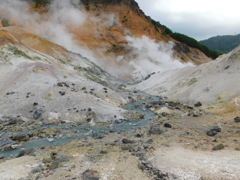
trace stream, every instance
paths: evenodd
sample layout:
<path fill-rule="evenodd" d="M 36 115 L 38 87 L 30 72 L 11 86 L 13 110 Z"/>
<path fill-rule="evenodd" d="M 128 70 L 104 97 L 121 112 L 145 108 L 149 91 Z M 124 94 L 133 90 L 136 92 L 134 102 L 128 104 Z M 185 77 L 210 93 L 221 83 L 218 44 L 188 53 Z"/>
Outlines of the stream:
<path fill-rule="evenodd" d="M 23 142 L 20 146 L 15 149 L 1 152 L 0 154 L 5 158 L 10 156 L 14 156 L 19 153 L 20 149 L 24 148 L 26 150 L 33 148 L 48 146 L 58 146 L 68 142 L 75 139 L 85 138 L 87 137 L 102 138 L 106 134 L 113 132 L 119 133 L 123 131 L 129 131 L 141 128 L 147 125 L 151 119 L 157 116 L 150 109 L 143 107 L 142 103 L 148 103 L 158 101 L 161 99 L 160 97 L 147 95 L 147 99 L 135 101 L 129 103 L 123 106 L 124 109 L 131 111 L 135 111 L 143 114 L 143 118 L 136 121 L 126 121 L 119 123 L 112 123 L 109 127 L 101 126 L 85 126 L 79 125 L 81 126 L 65 125 L 46 125 L 39 127 L 35 129 L 23 131 L 0 131 L 0 136 L 5 137 L 12 133 L 30 133 L 40 129 L 53 128 L 60 128 L 61 132 L 65 134 L 65 137 L 51 138 L 31 139 L 27 142 Z"/>

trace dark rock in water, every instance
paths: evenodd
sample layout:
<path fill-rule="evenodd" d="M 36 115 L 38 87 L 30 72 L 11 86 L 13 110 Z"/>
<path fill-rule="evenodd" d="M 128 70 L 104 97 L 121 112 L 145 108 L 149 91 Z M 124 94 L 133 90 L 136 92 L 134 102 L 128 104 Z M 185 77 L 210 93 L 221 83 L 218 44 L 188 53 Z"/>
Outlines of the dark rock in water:
<path fill-rule="evenodd" d="M 26 154 L 26 150 L 25 149 L 21 149 L 18 154 L 17 157 L 21 157 L 25 155 Z"/>
<path fill-rule="evenodd" d="M 38 110 L 34 111 L 33 116 L 35 120 L 36 118 L 36 120 L 42 115 L 43 111 L 40 109 L 36 109 Z"/>
<path fill-rule="evenodd" d="M 219 144 L 215 146 L 211 149 L 214 150 L 219 150 L 224 149 L 224 145 L 223 144 Z"/>
<path fill-rule="evenodd" d="M 4 136 L 0 139 L 0 147 L 2 147 L 9 144 L 13 143 L 12 139 L 11 139 L 6 135 Z"/>
<path fill-rule="evenodd" d="M 0 159 L 3 159 L 5 157 L 2 155 L 0 155 Z"/>
<path fill-rule="evenodd" d="M 152 126 L 149 131 L 150 134 L 162 134 L 163 132 L 164 131 L 159 128 L 154 126 Z"/>
<path fill-rule="evenodd" d="M 165 122 L 164 127 L 171 128 L 172 127 L 171 124 L 167 123 L 166 124 Z"/>
<path fill-rule="evenodd" d="M 196 102 L 198 103 L 194 104 L 195 107 L 199 107 L 203 105 L 202 104 L 201 102 Z"/>
<path fill-rule="evenodd" d="M 237 124 L 238 123 L 240 122 L 240 117 L 235 117 L 234 120 Z"/>
<path fill-rule="evenodd" d="M 164 101 L 159 101 L 158 105 L 161 105 L 159 106 L 165 105 L 166 102 Z"/>
<path fill-rule="evenodd" d="M 214 131 L 211 130 L 207 132 L 207 135 L 210 136 L 215 136 L 217 133 L 218 132 L 214 130 Z"/>
<path fill-rule="evenodd" d="M 213 131 L 221 132 L 221 127 L 217 126 L 213 126 L 210 130 Z"/>
<path fill-rule="evenodd" d="M 92 170 L 88 170 L 90 169 L 86 170 L 87 171 L 83 172 L 82 176 L 83 180 L 99 180 L 100 179 L 100 175 L 99 175 L 98 171 Z"/>
<path fill-rule="evenodd" d="M 10 137 L 11 139 L 17 141 L 21 142 L 22 141 L 26 141 L 30 138 L 27 134 L 23 133 L 19 133 L 21 134 L 15 134 Z"/>
<path fill-rule="evenodd" d="M 55 156 L 54 160 L 54 164 L 55 163 L 65 162 L 69 160 L 69 159 L 68 155 L 67 155 L 63 153 L 59 153 Z"/>

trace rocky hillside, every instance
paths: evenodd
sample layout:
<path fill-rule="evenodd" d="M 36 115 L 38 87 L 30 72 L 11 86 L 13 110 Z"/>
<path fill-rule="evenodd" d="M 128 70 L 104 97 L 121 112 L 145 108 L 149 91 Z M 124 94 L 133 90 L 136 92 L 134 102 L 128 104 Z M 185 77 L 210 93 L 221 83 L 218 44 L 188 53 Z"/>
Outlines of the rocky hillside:
<path fill-rule="evenodd" d="M 124 1 L 82 1 L 82 4 L 75 4 L 63 7 L 64 11 L 57 10 L 57 5 L 48 7 L 45 3 L 44 6 L 31 4 L 30 9 L 28 11 L 25 3 L 22 10 L 26 15 L 20 15 L 23 13 L 19 11 L 19 16 L 22 18 L 16 17 L 16 13 L 12 13 L 14 8 L 18 8 L 13 6 L 11 10 L 6 9 L 2 9 L 1 13 L 2 21 L 2 26 L 13 25 L 18 25 L 37 35 L 41 35 L 73 51 L 82 53 L 83 49 L 85 50 L 88 58 L 95 59 L 95 62 L 117 76 L 123 78 L 129 78 L 133 77 L 132 72 L 136 70 L 135 65 L 130 66 L 127 64 L 131 61 L 138 66 L 143 66 L 138 64 L 139 60 L 135 51 L 136 47 L 131 44 L 133 40 L 136 41 L 144 36 L 147 37 L 148 42 L 141 41 L 143 47 L 149 51 L 155 51 L 154 47 L 150 46 L 148 41 L 153 41 L 157 43 L 162 42 L 166 43 L 170 41 L 175 43 L 170 45 L 169 49 L 174 49 L 168 52 L 170 59 L 175 59 L 184 63 L 189 62 L 195 64 L 199 64 L 211 61 L 211 59 L 207 57 L 199 50 L 188 46 L 173 39 L 165 33 L 165 29 L 154 25 L 151 21 L 141 10 L 135 1 L 122 0 Z M 59 16 L 63 16 L 67 14 L 67 18 L 59 22 Z M 126 70 L 124 72 L 118 72 L 119 67 Z M 63 36 L 63 32 L 68 34 L 67 37 Z M 144 55 L 138 54 L 139 58 Z M 132 37 L 132 41 L 131 41 L 128 37 Z M 115 67 L 113 72 L 111 67 Z M 38 21 L 38 25 L 34 24 Z M 72 42 L 68 42 L 70 38 Z M 149 59 L 153 59 L 151 56 Z M 146 72 L 147 74 L 152 72 Z"/>

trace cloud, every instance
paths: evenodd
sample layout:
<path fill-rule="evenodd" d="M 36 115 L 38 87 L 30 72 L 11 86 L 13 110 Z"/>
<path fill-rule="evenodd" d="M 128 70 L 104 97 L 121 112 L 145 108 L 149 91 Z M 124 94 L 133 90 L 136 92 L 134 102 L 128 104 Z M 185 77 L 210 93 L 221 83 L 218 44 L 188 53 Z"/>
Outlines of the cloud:
<path fill-rule="evenodd" d="M 240 14 L 238 13 L 239 1 L 235 0 L 223 1 L 212 0 L 210 1 L 206 0 L 198 1 L 184 0 L 180 1 L 176 0 L 170 0 L 166 1 L 162 0 L 152 0 L 151 3 L 147 2 L 143 0 L 136 0 L 139 4 L 141 9 L 143 9 L 146 14 L 150 16 L 154 19 L 167 26 L 174 31 L 182 33 L 200 40 L 208 38 L 212 36 L 221 35 L 240 33 L 239 31 L 240 27 L 239 21 L 240 17 Z"/>

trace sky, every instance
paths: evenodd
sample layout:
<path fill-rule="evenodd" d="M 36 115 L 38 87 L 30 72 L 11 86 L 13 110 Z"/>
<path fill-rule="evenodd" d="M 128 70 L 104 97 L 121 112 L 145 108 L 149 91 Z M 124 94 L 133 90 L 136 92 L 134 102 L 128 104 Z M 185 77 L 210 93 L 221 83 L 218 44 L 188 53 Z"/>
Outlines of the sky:
<path fill-rule="evenodd" d="M 139 4 L 140 8 L 144 11 L 146 15 L 166 26 L 174 32 L 178 32 L 187 35 L 196 39 L 197 40 L 202 40 L 207 39 L 214 36 L 221 35 L 234 35 L 240 33 L 240 13 L 239 11 L 240 1 L 236 0 L 200 0 L 197 1 L 189 0 L 134 0 Z"/>

